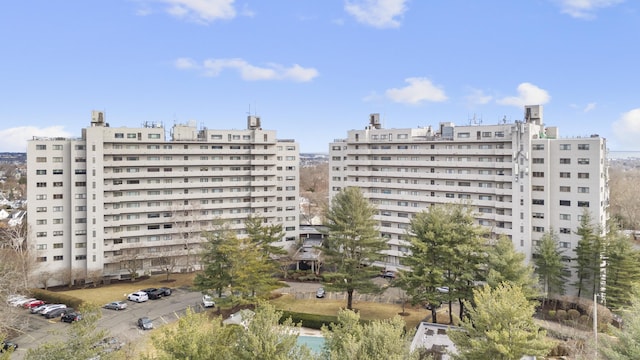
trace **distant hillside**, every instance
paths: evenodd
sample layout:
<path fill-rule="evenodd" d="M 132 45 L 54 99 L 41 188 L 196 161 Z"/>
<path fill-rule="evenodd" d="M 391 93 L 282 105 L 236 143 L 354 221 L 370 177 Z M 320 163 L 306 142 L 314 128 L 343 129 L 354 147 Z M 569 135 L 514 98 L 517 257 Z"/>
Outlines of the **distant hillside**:
<path fill-rule="evenodd" d="M 26 153 L 12 152 L 0 152 L 0 164 L 26 164 Z"/>

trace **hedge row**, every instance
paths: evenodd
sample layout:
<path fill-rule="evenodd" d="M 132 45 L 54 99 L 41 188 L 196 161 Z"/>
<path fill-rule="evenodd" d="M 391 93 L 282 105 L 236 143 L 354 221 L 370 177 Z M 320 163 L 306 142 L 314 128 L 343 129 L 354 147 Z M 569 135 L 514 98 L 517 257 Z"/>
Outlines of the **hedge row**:
<path fill-rule="evenodd" d="M 41 289 L 31 289 L 30 293 L 33 297 L 44 301 L 47 303 L 60 303 L 76 309 L 80 308 L 83 304 L 83 300 L 79 299 L 79 298 L 62 293 Z"/>
<path fill-rule="evenodd" d="M 331 323 L 337 323 L 339 318 L 335 315 L 324 315 L 304 313 L 294 312 L 282 310 L 282 314 L 281 321 L 291 318 L 294 324 L 301 323 L 301 326 L 314 329 L 321 329 L 323 325 L 330 326 Z M 360 323 L 366 324 L 371 322 L 371 320 L 366 320 L 360 319 Z"/>

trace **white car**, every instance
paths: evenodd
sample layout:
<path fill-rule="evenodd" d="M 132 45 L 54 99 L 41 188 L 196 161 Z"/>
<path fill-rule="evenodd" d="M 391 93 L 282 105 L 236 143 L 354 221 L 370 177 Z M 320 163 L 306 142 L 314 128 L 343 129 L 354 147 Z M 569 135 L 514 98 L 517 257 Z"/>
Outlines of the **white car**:
<path fill-rule="evenodd" d="M 213 307 L 215 307 L 215 303 L 213 299 L 210 295 L 204 295 L 202 299 L 203 306 L 206 308 Z"/>
<path fill-rule="evenodd" d="M 64 304 L 55 304 L 46 308 L 42 311 L 39 313 L 44 316 L 45 316 L 49 313 L 55 310 L 61 309 L 65 309 L 68 307 Z"/>
<path fill-rule="evenodd" d="M 140 303 L 149 300 L 148 294 L 142 291 L 139 291 L 129 294 L 127 297 L 128 300 Z"/>

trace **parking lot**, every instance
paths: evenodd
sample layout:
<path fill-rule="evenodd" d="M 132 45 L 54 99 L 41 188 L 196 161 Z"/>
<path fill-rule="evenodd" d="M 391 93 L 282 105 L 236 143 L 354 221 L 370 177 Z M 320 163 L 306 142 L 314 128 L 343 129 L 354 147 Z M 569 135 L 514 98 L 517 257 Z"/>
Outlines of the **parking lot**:
<path fill-rule="evenodd" d="M 128 308 L 121 310 L 114 310 L 102 309 L 102 317 L 98 323 L 98 328 L 108 330 L 111 336 L 115 336 L 125 343 L 137 342 L 144 335 L 144 331 L 137 328 L 137 319 L 145 316 L 151 318 L 155 327 L 177 320 L 181 316 L 185 314 L 187 308 L 200 308 L 202 295 L 200 292 L 194 292 L 181 289 L 174 289 L 172 295 L 155 300 L 151 300 L 141 303 L 127 301 Z M 53 319 L 48 319 L 36 314 L 31 314 L 27 309 L 23 310 L 26 329 L 24 334 L 13 339 L 19 346 L 11 359 L 22 359 L 29 348 L 34 348 L 44 343 L 63 339 L 70 324 L 61 322 L 59 318 Z M 126 300 L 126 294 L 117 295 L 113 300 Z"/>

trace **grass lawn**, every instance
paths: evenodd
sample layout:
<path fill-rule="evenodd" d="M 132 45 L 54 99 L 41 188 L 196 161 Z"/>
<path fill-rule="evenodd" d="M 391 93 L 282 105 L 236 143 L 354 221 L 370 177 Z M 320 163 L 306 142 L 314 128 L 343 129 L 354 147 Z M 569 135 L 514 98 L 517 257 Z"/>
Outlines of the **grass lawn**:
<path fill-rule="evenodd" d="M 327 315 L 337 315 L 338 310 L 346 306 L 346 300 L 316 299 L 294 299 L 289 293 L 271 301 L 277 309 L 303 313 L 309 313 Z M 389 319 L 402 312 L 402 307 L 397 304 L 386 304 L 374 302 L 365 302 L 359 301 L 353 305 L 354 309 L 359 311 L 361 318 L 370 320 L 379 319 Z M 409 314 L 402 317 L 407 325 L 407 329 L 414 329 L 420 322 L 420 321 L 430 314 L 428 310 L 417 307 L 405 306 L 405 312 Z"/>
<path fill-rule="evenodd" d="M 177 273 L 170 276 L 170 282 L 166 282 L 166 275 L 154 275 L 144 280 L 134 282 L 124 281 L 101 286 L 95 288 L 91 287 L 80 289 L 64 290 L 64 293 L 94 304 L 100 306 L 112 301 L 126 299 L 127 294 L 144 288 L 155 287 L 163 287 L 180 288 L 192 286 L 195 273 Z M 329 315 L 336 315 L 339 309 L 346 306 L 346 300 L 315 299 L 294 299 L 291 295 L 286 294 L 271 301 L 278 309 L 304 313 L 309 313 Z M 354 308 L 360 312 L 361 318 L 370 320 L 377 319 L 389 319 L 403 311 L 399 304 L 387 304 L 372 302 L 364 302 L 360 301 L 354 303 Z M 431 313 L 427 310 L 416 307 L 406 306 L 405 311 L 409 314 L 402 317 L 407 324 L 408 329 L 414 328 L 419 322 Z M 439 320 L 445 319 L 445 315 L 440 315 Z"/>
<path fill-rule="evenodd" d="M 91 287 L 80 289 L 63 290 L 64 293 L 84 300 L 85 301 L 100 306 L 112 301 L 121 300 L 125 300 L 127 294 L 131 293 L 144 288 L 157 287 L 168 287 L 172 288 L 191 287 L 196 273 L 178 273 L 171 274 L 169 283 L 166 280 L 166 275 L 153 275 L 146 279 L 134 282 L 126 281 L 122 281 L 115 283 L 100 286 L 95 288 Z"/>

